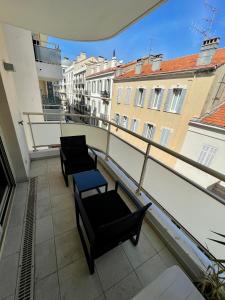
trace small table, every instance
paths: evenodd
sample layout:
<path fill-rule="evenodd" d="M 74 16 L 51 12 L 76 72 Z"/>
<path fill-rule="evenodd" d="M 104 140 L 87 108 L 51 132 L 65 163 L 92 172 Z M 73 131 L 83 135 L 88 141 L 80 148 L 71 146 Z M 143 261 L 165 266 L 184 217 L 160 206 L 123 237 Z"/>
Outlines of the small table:
<path fill-rule="evenodd" d="M 97 189 L 99 192 L 99 188 L 105 186 L 105 192 L 107 192 L 108 187 L 108 183 L 100 172 L 100 171 L 96 169 L 94 170 L 84 171 L 82 172 L 73 174 L 73 180 L 74 192 L 76 187 L 77 187 L 79 193 L 80 199 L 82 193 L 93 189 Z"/>

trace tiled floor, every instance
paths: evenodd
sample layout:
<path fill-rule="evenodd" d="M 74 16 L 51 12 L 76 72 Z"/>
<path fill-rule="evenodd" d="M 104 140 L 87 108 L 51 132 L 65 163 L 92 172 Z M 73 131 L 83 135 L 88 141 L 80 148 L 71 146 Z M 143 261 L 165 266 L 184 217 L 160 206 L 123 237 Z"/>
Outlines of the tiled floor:
<path fill-rule="evenodd" d="M 96 299 L 100 300 L 105 299 L 130 299 L 168 267 L 177 263 L 175 259 L 157 235 L 146 222 L 143 225 L 139 243 L 136 248 L 128 241 L 99 258 L 96 262 L 94 275 L 90 275 L 83 252 L 78 232 L 76 227 L 73 194 L 71 180 L 69 188 L 66 187 L 61 173 L 59 158 L 46 159 L 32 162 L 31 169 L 31 176 L 38 176 L 36 212 L 36 232 L 35 255 L 35 300 L 41 300 L 70 299 L 83 300 Z M 15 229 L 10 235 L 16 238 L 11 241 L 7 241 L 4 249 L 7 263 L 7 257 L 11 257 L 10 265 L 16 264 L 18 260 L 18 256 L 17 252 L 12 250 L 18 248 L 19 243 L 17 237 L 21 235 L 20 214 L 16 217 L 12 215 L 11 228 Z M 114 184 L 112 180 L 102 167 L 100 165 L 99 168 L 109 183 L 109 189 L 113 188 Z M 0 300 L 5 299 L 12 294 L 8 291 L 3 294 L 4 296 L 0 293 Z M 1 261 L 0 268 L 0 277 L 2 273 L 1 270 L 4 266 Z M 1 281 L 7 281 L 0 278 L 0 291 L 1 293 Z"/>

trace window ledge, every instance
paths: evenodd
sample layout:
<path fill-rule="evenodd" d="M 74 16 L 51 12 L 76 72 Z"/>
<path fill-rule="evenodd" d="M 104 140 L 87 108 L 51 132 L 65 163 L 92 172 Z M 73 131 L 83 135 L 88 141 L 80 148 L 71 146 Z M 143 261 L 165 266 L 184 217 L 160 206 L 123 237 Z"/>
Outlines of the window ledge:
<path fill-rule="evenodd" d="M 164 109 L 164 112 L 176 115 L 181 115 L 181 113 L 169 111 L 165 111 Z"/>
<path fill-rule="evenodd" d="M 156 111 L 162 111 L 160 109 L 148 107 L 148 109 L 150 109 Z"/>

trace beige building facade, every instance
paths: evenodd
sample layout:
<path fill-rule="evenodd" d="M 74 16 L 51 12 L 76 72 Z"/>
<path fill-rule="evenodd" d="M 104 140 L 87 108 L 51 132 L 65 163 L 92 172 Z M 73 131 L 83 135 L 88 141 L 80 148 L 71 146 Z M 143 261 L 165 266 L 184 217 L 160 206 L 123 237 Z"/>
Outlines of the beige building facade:
<path fill-rule="evenodd" d="M 196 54 L 167 61 L 161 61 L 162 57 L 158 55 L 150 58 L 149 64 L 143 64 L 140 59 L 134 66 L 132 70 L 124 72 L 114 80 L 112 98 L 112 103 L 111 118 L 115 123 L 151 140 L 175 151 L 180 152 L 188 127 L 190 119 L 200 116 L 203 112 L 207 112 L 207 107 L 210 107 L 209 103 L 215 102 L 215 98 L 218 93 L 218 87 L 224 75 L 225 49 L 215 49 L 218 40 L 210 42 L 210 49 L 214 48 L 213 55 L 205 61 L 200 60 L 202 54 Z M 115 134 L 125 139 L 138 148 L 145 152 L 147 143 L 141 142 L 130 134 L 114 128 Z M 159 159 L 173 167 L 176 160 L 155 147 L 151 147 L 150 154 L 157 159 Z M 222 99 L 222 93 L 216 103 Z"/>

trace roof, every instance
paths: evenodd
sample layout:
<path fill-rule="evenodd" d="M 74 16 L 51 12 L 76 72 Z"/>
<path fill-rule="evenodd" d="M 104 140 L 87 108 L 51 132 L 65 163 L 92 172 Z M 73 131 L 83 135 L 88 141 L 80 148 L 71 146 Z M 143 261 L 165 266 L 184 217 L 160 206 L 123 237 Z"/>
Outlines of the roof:
<path fill-rule="evenodd" d="M 102 74 L 109 73 L 114 71 L 119 67 L 110 67 L 112 68 L 108 68 L 104 70 L 102 70 L 98 72 L 96 72 L 87 76 L 86 78 L 90 78 L 102 75 Z"/>
<path fill-rule="evenodd" d="M 225 127 L 225 103 L 221 104 L 216 110 L 210 113 L 206 116 L 201 119 L 201 123 L 217 126 L 221 127 Z"/>
<path fill-rule="evenodd" d="M 141 77 L 153 75 L 165 73 L 169 73 L 183 71 L 194 70 L 203 69 L 201 68 L 217 67 L 225 63 L 225 48 L 221 48 L 217 49 L 214 55 L 211 63 L 207 65 L 203 65 L 197 66 L 197 60 L 199 56 L 199 54 L 194 54 L 165 61 L 161 62 L 160 70 L 154 71 L 152 71 L 152 69 L 151 64 L 144 64 L 142 68 L 142 72 L 139 74 L 135 74 L 135 68 L 121 75 L 116 78 L 118 80 L 133 78 L 139 78 Z"/>

